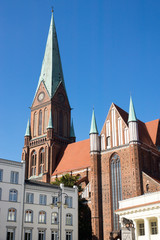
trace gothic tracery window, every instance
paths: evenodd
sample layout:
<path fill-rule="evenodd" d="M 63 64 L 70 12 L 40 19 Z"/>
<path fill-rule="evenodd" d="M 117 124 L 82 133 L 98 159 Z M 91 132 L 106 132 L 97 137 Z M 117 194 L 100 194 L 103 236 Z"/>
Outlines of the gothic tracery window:
<path fill-rule="evenodd" d="M 44 113 L 44 131 L 43 129 L 44 133 L 46 133 L 47 127 L 48 121 L 47 123 L 48 117 L 48 110 L 49 109 L 45 108 Z"/>
<path fill-rule="evenodd" d="M 31 174 L 32 176 L 36 175 L 36 165 L 37 155 L 36 151 L 33 151 L 32 155 L 31 156 Z"/>
<path fill-rule="evenodd" d="M 63 115 L 62 111 L 60 111 L 59 116 L 59 135 L 62 136 L 63 136 Z"/>
<path fill-rule="evenodd" d="M 33 124 L 33 136 L 35 137 L 37 133 L 37 112 L 34 113 Z"/>
<path fill-rule="evenodd" d="M 118 210 L 118 201 L 122 200 L 122 193 L 121 176 L 121 168 L 120 159 L 118 155 L 116 154 L 114 154 L 111 159 L 111 178 L 112 196 L 112 208 L 113 226 L 113 230 L 119 230 L 119 221 L 118 216 L 114 213 L 117 208 Z"/>
<path fill-rule="evenodd" d="M 38 131 L 38 135 L 41 135 L 42 133 L 42 111 L 40 109 L 39 114 L 39 120 Z"/>
<path fill-rule="evenodd" d="M 44 171 L 44 166 L 45 152 L 43 147 L 40 151 L 39 155 L 40 159 L 39 158 L 40 162 L 39 160 L 40 164 L 40 173 L 43 173 Z"/>

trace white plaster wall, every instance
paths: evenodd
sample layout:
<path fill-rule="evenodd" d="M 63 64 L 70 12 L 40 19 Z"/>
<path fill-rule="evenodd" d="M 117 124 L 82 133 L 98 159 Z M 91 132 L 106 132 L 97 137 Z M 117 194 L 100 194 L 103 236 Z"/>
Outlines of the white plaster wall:
<path fill-rule="evenodd" d="M 23 192 L 24 174 L 24 169 L 25 167 L 23 163 L 0 159 L 0 169 L 3 169 L 3 178 L 1 183 L 0 181 L 0 188 L 2 188 L 2 197 L 0 203 L 0 240 L 2 240 L 6 239 L 7 229 L 7 227 L 11 227 L 15 228 L 15 240 L 21 240 L 22 214 L 22 204 L 21 204 L 23 196 Z M 7 220 L 8 216 L 8 209 L 11 208 L 15 208 L 17 212 L 16 217 L 16 222 L 10 222 Z M 18 192 L 18 197 L 17 202 L 10 202 L 9 199 L 9 190 L 11 189 L 16 189 Z M 18 184 L 11 184 L 10 181 L 10 177 L 11 171 L 15 171 L 19 173 L 19 175 Z"/>

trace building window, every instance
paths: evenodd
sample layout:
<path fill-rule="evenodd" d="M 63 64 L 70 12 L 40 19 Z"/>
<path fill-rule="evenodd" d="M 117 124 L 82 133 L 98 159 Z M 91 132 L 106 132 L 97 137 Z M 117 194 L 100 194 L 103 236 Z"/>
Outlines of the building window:
<path fill-rule="evenodd" d="M 54 116 L 53 114 L 54 119 L 53 123 L 54 125 L 54 129 L 56 133 L 57 131 L 57 110 L 55 108 L 54 112 Z"/>
<path fill-rule="evenodd" d="M 62 111 L 60 111 L 59 116 L 59 135 L 62 136 L 63 136 L 63 115 Z"/>
<path fill-rule="evenodd" d="M 39 155 L 40 157 L 40 173 L 43 173 L 44 171 L 44 164 L 45 152 L 43 147 L 40 151 Z"/>
<path fill-rule="evenodd" d="M 54 230 L 52 230 L 51 235 L 51 240 L 58 240 L 58 231 Z"/>
<path fill-rule="evenodd" d="M 66 240 L 72 240 L 72 232 L 70 231 L 66 231 Z"/>
<path fill-rule="evenodd" d="M 56 205 L 57 207 L 58 197 L 54 197 L 56 196 L 52 197 L 52 203 L 55 207 Z"/>
<path fill-rule="evenodd" d="M 151 222 L 151 233 L 152 235 L 157 234 L 157 222 L 155 221 L 153 222 Z"/>
<path fill-rule="evenodd" d="M 51 223 L 54 224 L 58 224 L 58 214 L 55 212 L 51 214 Z"/>
<path fill-rule="evenodd" d="M 45 240 L 45 230 L 39 230 L 38 233 L 38 240 Z"/>
<path fill-rule="evenodd" d="M 66 225 L 72 225 L 72 215 L 70 214 L 66 214 Z"/>
<path fill-rule="evenodd" d="M 18 184 L 19 173 L 17 172 L 11 171 L 11 174 L 10 183 L 17 184 Z"/>
<path fill-rule="evenodd" d="M 26 229 L 24 235 L 24 240 L 32 240 L 32 230 L 30 229 Z"/>
<path fill-rule="evenodd" d="M 37 134 L 37 112 L 35 112 L 34 114 L 34 118 L 33 127 L 34 125 L 33 130 L 33 132 L 34 138 Z"/>
<path fill-rule="evenodd" d="M 111 159 L 111 178 L 112 196 L 112 207 L 113 225 L 113 229 L 114 231 L 119 230 L 119 221 L 118 217 L 115 213 L 115 210 L 118 209 L 118 201 L 122 200 L 122 193 L 121 176 L 121 168 L 119 156 L 116 154 L 114 154 Z"/>
<path fill-rule="evenodd" d="M 64 119 L 64 137 L 67 137 L 68 135 L 68 121 L 67 114 L 65 114 Z"/>
<path fill-rule="evenodd" d="M 33 222 L 33 214 L 32 210 L 26 210 L 25 213 L 25 222 Z"/>
<path fill-rule="evenodd" d="M 31 170 L 31 175 L 34 176 L 36 175 L 36 164 L 37 156 L 36 151 L 33 151 L 33 152 L 31 156 L 32 165 Z"/>
<path fill-rule="evenodd" d="M 44 133 L 46 133 L 47 126 L 48 122 L 47 119 L 48 121 L 48 110 L 49 109 L 45 108 L 44 113 Z"/>
<path fill-rule="evenodd" d="M 7 230 L 7 240 L 15 240 L 15 229 L 9 228 Z"/>
<path fill-rule="evenodd" d="M 42 133 L 42 111 L 40 109 L 39 114 L 39 120 L 38 131 L 38 135 L 41 135 Z"/>
<path fill-rule="evenodd" d="M 40 194 L 39 199 L 39 204 L 42 205 L 46 205 L 46 195 L 44 195 Z"/>
<path fill-rule="evenodd" d="M 65 205 L 66 203 L 68 208 L 72 208 L 72 197 L 66 196 L 65 199 Z"/>
<path fill-rule="evenodd" d="M 0 182 L 2 182 L 3 178 L 3 171 L 4 170 L 0 169 Z"/>
<path fill-rule="evenodd" d="M 8 211 L 8 221 L 12 221 L 15 222 L 16 220 L 16 209 L 12 208 L 11 207 Z"/>
<path fill-rule="evenodd" d="M 17 196 L 18 194 L 17 190 L 12 189 L 12 190 L 9 191 L 9 201 L 17 202 Z"/>
<path fill-rule="evenodd" d="M 46 213 L 44 211 L 40 211 L 39 214 L 39 223 L 46 223 Z"/>
<path fill-rule="evenodd" d="M 140 223 L 139 226 L 139 234 L 140 236 L 144 236 L 145 234 L 144 223 Z"/>
<path fill-rule="evenodd" d="M 26 193 L 26 203 L 33 204 L 34 200 L 34 194 L 32 193 Z"/>
<path fill-rule="evenodd" d="M 0 201 L 2 198 L 2 188 L 0 188 Z"/>

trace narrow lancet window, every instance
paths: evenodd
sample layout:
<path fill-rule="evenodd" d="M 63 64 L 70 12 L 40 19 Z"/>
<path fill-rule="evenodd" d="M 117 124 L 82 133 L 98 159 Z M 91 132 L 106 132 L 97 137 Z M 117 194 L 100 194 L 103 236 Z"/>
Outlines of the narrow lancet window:
<path fill-rule="evenodd" d="M 38 133 L 40 136 L 42 133 L 42 111 L 40 109 L 39 116 L 39 120 Z"/>
<path fill-rule="evenodd" d="M 118 201 L 122 200 L 122 193 L 121 176 L 121 166 L 119 156 L 116 154 L 115 153 L 111 159 L 111 178 L 112 196 L 112 208 L 113 226 L 113 230 L 115 231 L 119 230 L 120 226 L 119 225 L 119 221 L 118 217 L 115 213 L 115 210 L 118 209 Z"/>

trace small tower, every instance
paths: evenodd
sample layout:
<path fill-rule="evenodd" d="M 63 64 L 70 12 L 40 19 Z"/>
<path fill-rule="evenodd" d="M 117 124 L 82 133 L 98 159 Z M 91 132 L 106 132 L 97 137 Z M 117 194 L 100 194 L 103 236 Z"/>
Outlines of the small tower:
<path fill-rule="evenodd" d="M 98 240 L 102 239 L 102 203 L 101 184 L 101 165 L 100 150 L 100 146 L 98 132 L 95 116 L 94 109 L 93 110 L 92 115 L 91 126 L 89 136 L 90 134 L 90 147 L 91 167 L 91 187 L 93 193 L 95 193 L 91 195 L 91 201 L 92 217 L 91 215 L 92 220 L 92 224 L 93 234 L 96 238 Z"/>
<path fill-rule="evenodd" d="M 98 133 L 96 121 L 95 116 L 94 110 L 93 108 L 92 117 L 91 123 L 90 134 L 90 152 L 99 152 L 100 150 L 99 138 Z"/>
<path fill-rule="evenodd" d="M 132 97 L 130 97 L 130 101 L 129 114 L 128 121 L 129 129 L 130 139 L 130 143 L 133 142 L 137 142 L 139 141 L 138 128 L 138 123 L 135 112 L 134 106 L 132 101 Z"/>
<path fill-rule="evenodd" d="M 74 129 L 73 120 L 72 118 L 72 122 L 70 128 L 70 138 L 72 142 L 75 142 L 76 138 Z"/>
<path fill-rule="evenodd" d="M 26 130 L 24 138 L 24 147 L 29 146 L 30 136 L 31 138 L 30 133 L 30 122 L 28 118 L 28 120 Z"/>
<path fill-rule="evenodd" d="M 47 138 L 49 139 L 53 139 L 54 130 L 52 118 L 52 113 L 50 110 L 49 123 L 48 121 L 47 132 Z"/>

